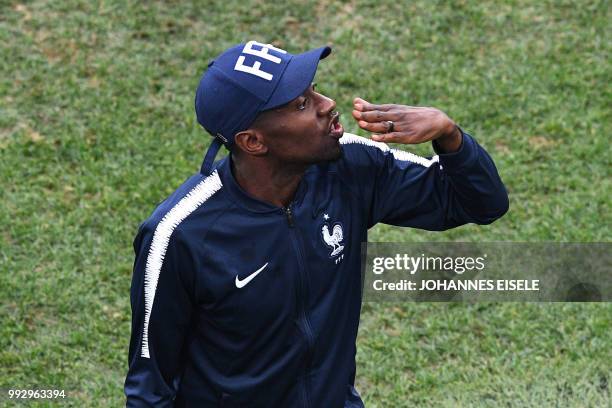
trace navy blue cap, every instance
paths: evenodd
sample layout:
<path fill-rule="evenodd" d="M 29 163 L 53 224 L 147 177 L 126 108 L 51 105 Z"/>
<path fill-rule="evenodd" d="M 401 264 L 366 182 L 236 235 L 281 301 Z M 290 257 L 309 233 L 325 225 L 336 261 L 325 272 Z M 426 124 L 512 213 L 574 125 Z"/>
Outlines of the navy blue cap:
<path fill-rule="evenodd" d="M 217 150 L 220 143 L 230 146 L 234 143 L 234 137 L 238 132 L 248 129 L 260 112 L 283 105 L 298 97 L 309 87 L 315 75 L 319 61 L 331 53 L 331 47 L 323 47 L 311 50 L 301 54 L 294 55 L 272 45 L 251 41 L 231 47 L 212 61 L 203 75 L 196 91 L 195 106 L 198 121 L 216 140 L 214 144 Z"/>

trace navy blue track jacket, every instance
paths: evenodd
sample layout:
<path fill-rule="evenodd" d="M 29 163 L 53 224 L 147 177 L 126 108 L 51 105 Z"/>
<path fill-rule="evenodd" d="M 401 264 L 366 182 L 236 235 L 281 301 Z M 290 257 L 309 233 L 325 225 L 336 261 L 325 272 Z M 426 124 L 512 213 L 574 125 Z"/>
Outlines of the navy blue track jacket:
<path fill-rule="evenodd" d="M 356 343 L 362 295 L 360 244 L 367 241 L 367 230 L 379 222 L 429 230 L 443 230 L 467 223 L 489 224 L 508 210 L 508 196 L 491 158 L 473 138 L 464 133 L 460 151 L 427 159 L 407 152 L 391 149 L 385 144 L 347 133 L 341 140 L 343 153 L 340 160 L 308 168 L 291 204 L 282 209 L 248 196 L 237 184 L 231 172 L 230 157 L 217 162 L 212 173 L 192 175 L 142 223 L 134 243 L 136 255 L 131 291 L 132 331 L 129 353 L 129 370 L 125 383 L 128 407 L 359 407 L 363 405 L 354 387 Z"/>

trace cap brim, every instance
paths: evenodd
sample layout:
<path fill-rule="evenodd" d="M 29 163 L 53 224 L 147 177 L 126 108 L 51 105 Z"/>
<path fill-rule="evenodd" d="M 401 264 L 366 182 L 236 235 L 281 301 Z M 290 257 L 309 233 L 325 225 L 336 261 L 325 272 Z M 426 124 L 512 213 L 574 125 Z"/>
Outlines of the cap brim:
<path fill-rule="evenodd" d="M 315 76 L 319 61 L 327 57 L 331 52 L 331 47 L 325 46 L 302 53 L 294 56 L 288 64 L 276 88 L 262 110 L 270 109 L 284 105 L 301 95 L 310 85 Z"/>

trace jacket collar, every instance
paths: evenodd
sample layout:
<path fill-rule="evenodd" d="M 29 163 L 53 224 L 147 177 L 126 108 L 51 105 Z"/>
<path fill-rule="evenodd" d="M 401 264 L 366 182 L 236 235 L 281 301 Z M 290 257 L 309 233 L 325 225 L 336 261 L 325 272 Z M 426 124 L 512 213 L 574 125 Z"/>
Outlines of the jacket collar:
<path fill-rule="evenodd" d="M 227 156 L 215 164 L 215 168 L 218 170 L 223 186 L 234 203 L 252 212 L 260 213 L 279 212 L 284 212 L 283 208 L 260 200 L 252 196 L 242 189 L 242 188 L 237 182 L 231 170 L 231 153 Z M 307 183 L 303 177 L 298 186 L 294 199 L 290 205 L 291 207 L 299 206 L 302 202 L 307 190 Z"/>

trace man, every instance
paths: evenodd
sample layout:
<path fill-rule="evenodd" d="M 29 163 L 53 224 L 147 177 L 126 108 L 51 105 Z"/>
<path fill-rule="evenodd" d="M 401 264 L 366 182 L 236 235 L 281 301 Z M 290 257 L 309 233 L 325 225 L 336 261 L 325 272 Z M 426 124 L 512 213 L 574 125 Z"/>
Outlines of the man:
<path fill-rule="evenodd" d="M 252 41 L 228 49 L 211 63 L 197 88 L 195 106 L 199 123 L 215 137 L 199 173 L 186 180 L 141 226 L 134 244 L 136 255 L 131 291 L 132 331 L 129 355 L 129 370 L 125 384 L 127 406 L 200 407 L 362 407 L 361 399 L 354 387 L 356 342 L 361 300 L 360 243 L 367 241 L 367 230 L 378 222 L 440 231 L 467 223 L 488 224 L 503 215 L 509 206 L 506 192 L 489 155 L 440 110 L 398 105 L 374 105 L 356 98 L 353 115 L 363 129 L 379 133 L 371 140 L 343 132 L 334 101 L 317 92 L 312 84 L 319 60 L 328 56 L 331 51 L 327 46 L 294 56 L 271 45 Z M 431 140 L 438 155 L 430 159 L 393 149 L 380 142 L 421 143 Z M 227 158 L 212 164 L 222 142 L 232 152 Z"/>

